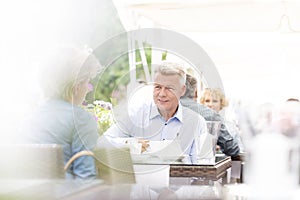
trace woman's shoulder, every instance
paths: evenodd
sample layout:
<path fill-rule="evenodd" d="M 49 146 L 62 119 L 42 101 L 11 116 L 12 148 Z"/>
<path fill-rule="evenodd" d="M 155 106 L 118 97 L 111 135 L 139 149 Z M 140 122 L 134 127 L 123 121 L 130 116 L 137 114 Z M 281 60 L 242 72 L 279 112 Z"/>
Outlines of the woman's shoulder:
<path fill-rule="evenodd" d="M 95 117 L 91 112 L 90 112 L 81 107 L 77 106 L 74 106 L 73 109 L 73 115 L 74 117 L 79 119 L 82 120 L 89 120 L 93 119 L 94 121 Z"/>

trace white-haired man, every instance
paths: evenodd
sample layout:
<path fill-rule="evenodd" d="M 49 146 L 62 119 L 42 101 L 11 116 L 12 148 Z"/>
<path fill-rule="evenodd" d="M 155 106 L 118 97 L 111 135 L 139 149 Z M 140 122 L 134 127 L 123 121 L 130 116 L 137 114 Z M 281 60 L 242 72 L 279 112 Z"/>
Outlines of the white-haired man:
<path fill-rule="evenodd" d="M 206 124 L 204 118 L 196 113 L 180 104 L 180 97 L 183 96 L 186 90 L 185 82 L 186 78 L 186 74 L 183 67 L 175 63 L 166 62 L 156 66 L 154 73 L 153 92 L 153 101 L 149 103 L 145 102 L 140 108 L 136 109 L 134 113 L 130 113 L 117 120 L 116 124 L 109 128 L 104 135 L 108 137 L 136 137 L 142 139 L 142 141 L 154 141 L 173 140 L 178 139 L 180 143 L 183 153 L 191 155 L 191 156 L 196 155 L 196 147 L 195 138 L 200 135 L 207 132 Z M 147 142 L 143 142 L 144 151 L 148 146 Z M 124 112 L 125 109 L 120 109 Z"/>

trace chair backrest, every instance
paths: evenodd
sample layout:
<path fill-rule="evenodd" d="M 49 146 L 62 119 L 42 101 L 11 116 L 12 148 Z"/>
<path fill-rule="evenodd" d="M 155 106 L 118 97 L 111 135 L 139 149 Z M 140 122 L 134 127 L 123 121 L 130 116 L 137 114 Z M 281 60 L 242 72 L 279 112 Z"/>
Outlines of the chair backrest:
<path fill-rule="evenodd" d="M 98 172 L 98 178 L 102 179 L 108 184 L 135 183 L 135 176 L 131 157 L 129 148 L 97 148 L 92 151 L 82 151 L 76 154 L 69 160 L 65 166 L 65 171 L 68 169 L 74 160 L 81 156 L 93 156 L 95 160 Z"/>
<path fill-rule="evenodd" d="M 63 150 L 61 146 L 56 144 L 20 144 L 16 145 L 0 145 L 0 158 L 1 162 L 0 167 L 0 179 L 56 179 L 65 178 L 63 155 Z"/>

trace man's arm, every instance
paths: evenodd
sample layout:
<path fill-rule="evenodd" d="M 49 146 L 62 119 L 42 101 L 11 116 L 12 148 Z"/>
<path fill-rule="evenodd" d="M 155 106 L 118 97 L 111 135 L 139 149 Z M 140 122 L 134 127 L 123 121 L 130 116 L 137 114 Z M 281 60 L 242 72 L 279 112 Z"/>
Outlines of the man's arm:
<path fill-rule="evenodd" d="M 231 135 L 228 131 L 225 125 L 222 123 L 217 143 L 220 147 L 223 153 L 229 156 L 236 156 L 239 154 L 240 150 L 240 149 L 237 142 Z"/>

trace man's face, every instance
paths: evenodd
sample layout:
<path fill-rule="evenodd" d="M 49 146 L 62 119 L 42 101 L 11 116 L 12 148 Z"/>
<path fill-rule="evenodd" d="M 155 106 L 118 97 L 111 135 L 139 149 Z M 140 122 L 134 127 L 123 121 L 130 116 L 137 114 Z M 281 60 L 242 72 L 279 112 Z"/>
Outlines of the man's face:
<path fill-rule="evenodd" d="M 155 75 L 154 80 L 154 84 L 153 97 L 154 101 L 158 108 L 161 112 L 169 113 L 173 114 L 177 108 L 178 106 L 179 98 L 184 94 L 185 90 L 185 86 L 180 84 L 180 77 L 177 75 L 163 75 L 159 73 Z"/>
<path fill-rule="evenodd" d="M 289 137 L 293 137 L 296 136 L 299 129 L 299 126 L 295 120 L 296 117 L 295 113 L 283 110 L 279 114 L 279 124 L 278 122 L 280 132 L 285 135 Z"/>

